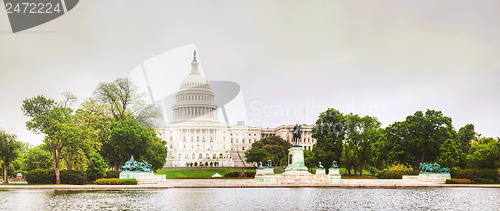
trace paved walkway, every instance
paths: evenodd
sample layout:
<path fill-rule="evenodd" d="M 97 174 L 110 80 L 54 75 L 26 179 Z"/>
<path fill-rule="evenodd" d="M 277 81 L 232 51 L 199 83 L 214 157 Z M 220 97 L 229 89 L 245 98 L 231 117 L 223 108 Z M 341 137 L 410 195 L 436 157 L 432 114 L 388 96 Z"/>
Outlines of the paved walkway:
<path fill-rule="evenodd" d="M 166 183 L 158 184 L 128 185 L 0 185 L 0 190 L 31 189 L 67 190 L 110 190 L 133 189 L 157 189 L 180 188 L 403 188 L 426 187 L 463 187 L 486 188 L 500 188 L 500 185 L 457 184 L 440 184 L 425 182 L 410 182 L 396 179 L 392 180 L 388 179 L 343 179 L 341 184 L 305 184 L 265 184 L 253 179 L 169 179 Z"/>

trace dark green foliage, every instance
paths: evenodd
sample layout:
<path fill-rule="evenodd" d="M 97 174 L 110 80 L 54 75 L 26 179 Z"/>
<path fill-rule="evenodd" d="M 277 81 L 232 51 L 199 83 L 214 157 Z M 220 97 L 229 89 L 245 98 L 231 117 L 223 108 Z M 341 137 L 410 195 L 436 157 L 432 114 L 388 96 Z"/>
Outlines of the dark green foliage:
<path fill-rule="evenodd" d="M 20 154 L 19 152 L 22 147 L 22 146 L 21 142 L 17 141 L 17 137 L 15 135 L 9 134 L 4 131 L 0 128 L 0 160 L 2 161 L 3 165 L 3 171 L 2 173 L 4 177 L 3 178 L 4 183 L 8 183 L 8 172 L 9 164 L 15 160 L 17 159 L 17 158 Z"/>
<path fill-rule="evenodd" d="M 307 150 L 307 149 L 303 151 L 304 153 L 304 162 L 305 166 L 309 168 L 310 169 L 318 166 L 318 163 L 317 163 L 313 153 L 312 150 Z M 285 160 L 286 164 L 288 160 L 288 157 L 285 157 L 286 161 Z"/>
<path fill-rule="evenodd" d="M 234 177 L 239 177 L 240 172 L 243 173 L 245 172 L 237 171 L 228 171 L 230 172 L 226 172 L 223 176 L 224 177 L 231 177 L 236 178 Z M 246 171 L 246 177 L 252 178 L 250 177 L 255 177 L 256 171 Z"/>
<path fill-rule="evenodd" d="M 55 177 L 55 173 L 53 169 L 38 169 L 25 173 L 25 180 L 30 184 L 55 184 L 56 182 Z M 69 184 L 82 185 L 86 183 L 87 179 L 85 172 L 79 171 L 73 171 L 61 170 L 60 172 L 61 180 L 61 184 Z"/>
<path fill-rule="evenodd" d="M 477 133 L 475 132 L 474 125 L 472 124 L 468 124 L 463 127 L 459 129 L 458 134 L 458 142 L 459 146 L 463 153 L 464 152 L 468 152 L 470 148 L 472 139 L 473 140 L 476 140 L 477 138 Z"/>
<path fill-rule="evenodd" d="M 367 116 L 362 117 L 356 114 L 349 113 L 346 117 L 346 140 L 351 146 L 353 150 L 354 157 L 357 157 L 357 164 L 361 177 L 363 170 L 363 165 L 371 158 L 372 152 L 372 144 L 381 139 L 381 132 L 383 131 L 379 130 L 381 123 L 375 117 Z"/>
<path fill-rule="evenodd" d="M 446 184 L 470 184 L 473 182 L 469 179 L 447 179 L 446 182 Z"/>
<path fill-rule="evenodd" d="M 441 111 L 428 110 L 424 113 L 419 110 L 412 115 L 407 117 L 405 121 L 394 123 L 385 128 L 382 141 L 376 144 L 379 156 L 388 163 L 396 162 L 418 166 L 419 163 L 428 162 L 434 162 L 439 158 L 441 146 L 448 139 L 456 140 L 456 134 L 451 123 L 451 118 L 443 115 Z M 452 148 L 443 148 L 449 150 Z"/>
<path fill-rule="evenodd" d="M 492 138 L 482 138 L 471 145 L 468 156 L 467 157 L 467 161 L 468 167 L 473 168 L 500 168 L 500 140 L 496 140 Z"/>
<path fill-rule="evenodd" d="M 247 171 L 247 177 L 255 177 L 256 173 L 256 171 Z"/>
<path fill-rule="evenodd" d="M 316 139 L 317 141 L 312 151 L 316 159 L 309 161 L 316 163 L 320 160 L 322 162 L 324 167 L 327 168 L 331 167 L 333 161 L 336 160 L 340 166 L 343 165 L 341 158 L 343 149 L 342 150 L 343 142 L 345 139 L 345 125 L 346 119 L 344 115 L 337 110 L 330 107 L 328 110 L 320 114 L 318 119 L 315 124 L 312 130 L 312 137 Z"/>
<path fill-rule="evenodd" d="M 53 169 L 37 169 L 26 173 L 24 176 L 28 184 L 55 184 L 56 180 L 55 177 L 55 173 Z"/>
<path fill-rule="evenodd" d="M 239 177 L 238 173 L 240 172 L 238 171 L 231 171 L 226 173 L 222 176 L 225 177 Z"/>
<path fill-rule="evenodd" d="M 108 171 L 106 172 L 105 173 L 105 177 L 103 178 L 119 178 L 120 171 Z"/>
<path fill-rule="evenodd" d="M 138 183 L 139 182 L 135 179 L 123 179 L 123 185 L 137 185 Z"/>
<path fill-rule="evenodd" d="M 26 154 L 25 153 L 23 161 L 24 163 L 23 170 L 29 171 L 37 169 L 47 169 L 52 168 L 53 163 L 53 159 L 52 156 L 48 150 L 44 149 L 43 150 L 43 145 L 38 145 L 28 150 Z"/>
<path fill-rule="evenodd" d="M 402 179 L 402 175 L 404 175 L 404 172 L 398 171 L 380 171 L 378 175 L 377 174 L 377 178 L 382 179 Z"/>
<path fill-rule="evenodd" d="M 132 154 L 137 161 L 146 161 L 152 165 L 152 169 L 156 170 L 164 166 L 167 153 L 166 142 L 157 137 L 156 133 L 153 130 L 145 128 L 136 123 L 132 117 L 125 120 L 115 121 L 114 120 L 111 126 L 111 134 L 109 140 L 105 140 L 102 146 L 101 155 L 110 163 L 111 163 L 116 171 L 121 167 L 126 160 L 130 159 Z"/>
<path fill-rule="evenodd" d="M 261 161 L 265 164 L 267 164 L 267 160 L 271 160 L 273 165 L 277 166 L 278 165 L 285 165 L 288 163 L 282 163 L 283 159 L 288 156 L 288 150 L 292 145 L 280 137 L 276 136 L 270 136 L 272 137 L 265 138 L 255 142 L 252 144 L 252 148 L 246 152 L 245 151 L 245 156 L 248 162 L 257 162 Z"/>
<path fill-rule="evenodd" d="M 86 172 L 88 181 L 90 183 L 94 182 L 97 179 L 106 177 L 106 173 L 105 171 L 108 167 L 101 155 L 97 153 L 91 153 L 89 156 L 89 163 L 88 163 Z"/>
<path fill-rule="evenodd" d="M 271 159 L 271 155 L 270 154 L 267 150 L 260 148 L 253 148 L 252 146 L 252 148 L 246 151 L 245 154 L 246 162 L 250 163 L 251 162 L 257 162 L 267 163 L 266 161 Z"/>
<path fill-rule="evenodd" d="M 416 169 L 414 170 L 410 170 L 404 171 L 404 175 L 419 175 L 420 171 L 421 170 Z"/>
<path fill-rule="evenodd" d="M 86 173 L 82 171 L 70 170 L 62 170 L 60 171 L 61 179 L 61 184 L 67 184 L 82 185 L 86 183 L 87 181 L 87 177 Z"/>
<path fill-rule="evenodd" d="M 498 170 L 496 169 L 466 169 L 460 170 L 456 169 L 452 169 L 450 173 L 451 173 L 452 178 L 463 178 L 472 180 L 475 183 L 499 183 L 499 179 Z"/>
<path fill-rule="evenodd" d="M 458 184 L 458 182 L 454 179 L 446 179 L 446 184 Z"/>

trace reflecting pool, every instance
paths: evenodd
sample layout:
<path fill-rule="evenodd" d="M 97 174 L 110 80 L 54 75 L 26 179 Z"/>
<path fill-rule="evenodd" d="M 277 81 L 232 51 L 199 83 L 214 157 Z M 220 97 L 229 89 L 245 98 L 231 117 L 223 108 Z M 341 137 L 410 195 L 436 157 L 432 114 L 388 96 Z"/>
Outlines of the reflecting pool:
<path fill-rule="evenodd" d="M 189 189 L 139 190 L 93 191 L 65 191 L 43 190 L 18 190 L 0 191 L 0 210 L 153 210 L 341 210 L 463 210 L 500 210 L 500 188 L 401 188 L 397 189 L 323 188 L 220 188 L 194 189 Z"/>

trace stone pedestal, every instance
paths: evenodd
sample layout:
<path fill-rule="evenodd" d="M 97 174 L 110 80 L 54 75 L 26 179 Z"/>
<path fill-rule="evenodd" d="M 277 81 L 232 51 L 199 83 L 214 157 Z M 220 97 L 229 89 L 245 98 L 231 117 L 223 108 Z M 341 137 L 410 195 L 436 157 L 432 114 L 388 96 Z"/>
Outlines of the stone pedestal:
<path fill-rule="evenodd" d="M 322 169 L 317 168 L 319 169 L 316 169 L 316 175 L 326 175 L 326 169 L 322 168 Z"/>
<path fill-rule="evenodd" d="M 418 175 L 418 179 L 423 182 L 428 182 L 441 183 L 445 183 L 446 181 L 446 179 L 451 179 L 451 175 L 448 173 L 421 173 Z"/>
<path fill-rule="evenodd" d="M 121 171 L 119 177 L 119 179 L 137 179 L 137 176 L 142 175 L 154 175 L 154 172 L 150 172 L 134 171 Z"/>
<path fill-rule="evenodd" d="M 259 175 L 259 176 L 266 175 L 274 175 L 274 169 L 272 168 L 258 168 L 256 171 L 256 176 Z"/>
<path fill-rule="evenodd" d="M 264 183 L 276 183 L 278 179 L 276 175 L 274 175 L 274 168 L 258 168 L 256 171 L 255 179 Z"/>
<path fill-rule="evenodd" d="M 293 146 L 293 147 L 289 149 L 288 162 L 288 166 L 287 166 L 283 175 L 310 175 L 312 174 L 307 171 L 307 167 L 304 164 L 304 159 L 303 152 L 304 148 L 301 146 Z"/>
<path fill-rule="evenodd" d="M 119 179 L 136 179 L 138 182 L 138 184 L 154 184 L 166 182 L 166 178 L 165 175 L 154 175 L 154 172 L 150 172 L 132 171 L 121 171 L 120 174 Z"/>
<path fill-rule="evenodd" d="M 152 184 L 165 183 L 166 181 L 166 175 L 156 175 L 152 174 L 154 175 L 138 175 L 136 178 L 136 179 L 138 182 L 138 184 Z"/>
<path fill-rule="evenodd" d="M 329 171 L 328 176 L 330 184 L 331 183 L 342 183 L 341 176 L 339 172 L 339 168 L 330 168 Z"/>

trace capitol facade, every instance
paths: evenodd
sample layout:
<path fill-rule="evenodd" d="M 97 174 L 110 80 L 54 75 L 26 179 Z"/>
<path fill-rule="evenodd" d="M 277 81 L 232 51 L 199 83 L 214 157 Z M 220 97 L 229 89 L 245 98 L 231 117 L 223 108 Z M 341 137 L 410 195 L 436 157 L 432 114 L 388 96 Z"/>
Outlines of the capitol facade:
<path fill-rule="evenodd" d="M 253 127 L 246 125 L 243 121 L 239 121 L 234 125 L 226 123 L 221 123 L 218 119 L 217 111 L 218 107 L 214 102 L 215 96 L 211 89 L 210 84 L 201 74 L 198 69 L 198 63 L 195 51 L 193 60 L 191 64 L 191 71 L 187 77 L 181 83 L 180 88 L 176 95 L 176 101 L 172 108 L 173 117 L 171 123 L 156 129 L 160 137 L 167 142 L 168 153 L 165 166 L 166 167 L 207 166 L 230 167 L 249 167 L 254 165 L 244 162 L 244 152 L 249 149 L 254 142 L 266 137 L 275 136 L 279 136 L 292 143 L 292 131 L 293 125 L 283 125 L 276 128 L 267 128 Z M 303 134 L 300 143 L 306 149 L 311 149 L 316 141 L 311 136 L 312 125 L 303 125 Z"/>

